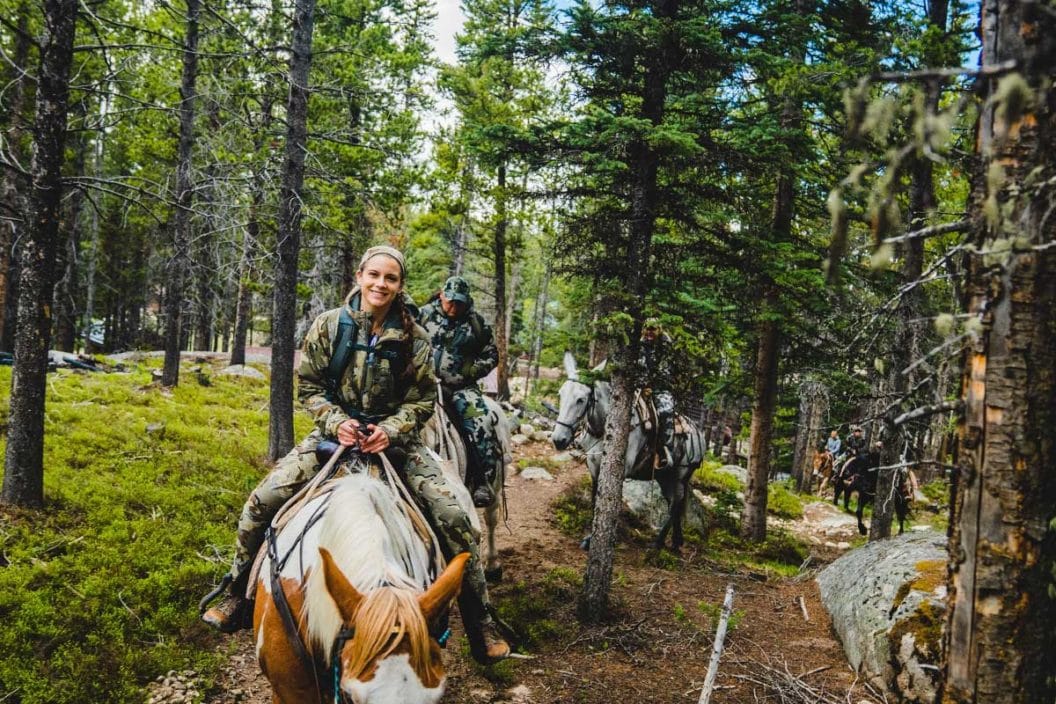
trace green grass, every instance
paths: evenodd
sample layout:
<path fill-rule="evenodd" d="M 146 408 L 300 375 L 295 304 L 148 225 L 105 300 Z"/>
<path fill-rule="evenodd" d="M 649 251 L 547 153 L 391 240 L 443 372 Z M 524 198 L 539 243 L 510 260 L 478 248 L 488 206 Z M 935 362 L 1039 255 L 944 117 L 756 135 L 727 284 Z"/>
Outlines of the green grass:
<path fill-rule="evenodd" d="M 767 507 L 768 513 L 787 519 L 800 519 L 803 515 L 803 503 L 799 495 L 788 485 L 781 483 L 772 483 L 768 485 L 767 498 Z"/>
<path fill-rule="evenodd" d="M 151 384 L 150 370 L 161 362 L 131 365 L 129 373 L 90 374 L 61 371 L 48 375 L 45 433 L 45 508 L 40 511 L 5 510 L 0 515 L 0 550 L 6 562 L 0 576 L 0 696 L 11 693 L 20 704 L 140 701 L 142 685 L 170 669 L 196 669 L 208 679 L 227 656 L 213 647 L 221 640 L 197 620 L 196 603 L 225 570 L 233 549 L 235 523 L 247 494 L 266 472 L 268 383 L 212 374 L 204 387 L 185 364 L 180 385 L 170 393 Z M 11 368 L 0 368 L 0 422 L 6 425 Z M 297 434 L 307 433 L 310 420 L 298 413 Z"/>

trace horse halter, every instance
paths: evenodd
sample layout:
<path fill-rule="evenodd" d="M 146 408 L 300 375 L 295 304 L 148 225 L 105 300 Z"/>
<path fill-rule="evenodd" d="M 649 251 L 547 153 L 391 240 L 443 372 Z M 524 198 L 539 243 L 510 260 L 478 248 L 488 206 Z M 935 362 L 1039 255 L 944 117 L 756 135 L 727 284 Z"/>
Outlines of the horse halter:
<path fill-rule="evenodd" d="M 589 399 L 587 403 L 586 408 L 582 416 L 573 423 L 567 423 L 558 419 L 554 420 L 555 424 L 567 428 L 574 435 L 579 424 L 585 420 L 588 419 L 595 405 L 596 397 L 595 389 L 593 384 L 582 384 L 588 387 L 589 391 Z M 576 381 L 578 383 L 584 383 Z"/>
<path fill-rule="evenodd" d="M 330 669 L 332 673 L 333 691 L 333 704 L 348 704 L 348 700 L 345 696 L 340 686 L 343 669 L 341 653 L 347 643 L 355 637 L 355 627 L 343 626 L 335 637 L 331 650 L 331 658 Z M 441 648 L 445 648 L 451 634 L 449 623 L 450 609 L 446 609 L 434 624 L 428 624 L 429 635 L 435 639 Z"/>

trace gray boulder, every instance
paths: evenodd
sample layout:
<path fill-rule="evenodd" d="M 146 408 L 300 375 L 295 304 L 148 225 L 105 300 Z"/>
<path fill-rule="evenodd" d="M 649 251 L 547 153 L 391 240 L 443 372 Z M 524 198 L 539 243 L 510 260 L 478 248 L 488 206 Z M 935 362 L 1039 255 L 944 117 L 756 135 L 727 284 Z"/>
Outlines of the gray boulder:
<path fill-rule="evenodd" d="M 654 481 L 625 480 L 623 488 L 623 505 L 634 517 L 658 531 L 667 519 L 669 510 L 660 490 L 659 484 Z M 704 533 L 704 520 L 703 509 L 699 502 L 691 496 L 687 496 L 685 514 L 685 527 Z"/>
<path fill-rule="evenodd" d="M 744 468 L 737 465 L 728 465 L 730 464 L 719 467 L 716 471 L 732 475 L 738 479 L 742 485 L 747 486 L 747 470 Z"/>
<path fill-rule="evenodd" d="M 218 372 L 218 375 L 229 375 L 260 380 L 264 380 L 266 377 L 262 372 L 252 367 L 244 365 L 231 365 Z"/>
<path fill-rule="evenodd" d="M 834 628 L 843 645 L 851 666 L 890 692 L 895 700 L 902 702 L 930 702 L 934 700 L 939 679 L 939 651 L 945 607 L 946 541 L 945 535 L 932 531 L 910 533 L 885 540 L 871 542 L 842 556 L 819 573 L 817 578 L 823 603 L 830 614 Z"/>

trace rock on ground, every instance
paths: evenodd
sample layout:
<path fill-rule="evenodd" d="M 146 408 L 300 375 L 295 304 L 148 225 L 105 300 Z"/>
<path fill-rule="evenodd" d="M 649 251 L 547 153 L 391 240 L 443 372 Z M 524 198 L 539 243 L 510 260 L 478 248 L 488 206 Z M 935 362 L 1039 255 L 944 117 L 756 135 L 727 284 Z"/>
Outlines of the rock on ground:
<path fill-rule="evenodd" d="M 243 365 L 231 365 L 218 372 L 219 375 L 230 375 L 262 380 L 266 378 L 262 372 L 254 368 Z"/>
<path fill-rule="evenodd" d="M 817 575 L 821 597 L 852 666 L 887 689 L 898 702 L 930 702 L 934 700 L 939 677 L 937 668 L 945 606 L 946 540 L 944 535 L 933 531 L 912 533 L 870 543 L 839 558 Z"/>
<path fill-rule="evenodd" d="M 659 484 L 654 481 L 625 480 L 623 490 L 623 506 L 639 519 L 658 531 L 669 516 L 669 508 L 661 493 Z M 700 503 L 690 495 L 686 497 L 685 526 L 704 533 L 705 518 Z"/>

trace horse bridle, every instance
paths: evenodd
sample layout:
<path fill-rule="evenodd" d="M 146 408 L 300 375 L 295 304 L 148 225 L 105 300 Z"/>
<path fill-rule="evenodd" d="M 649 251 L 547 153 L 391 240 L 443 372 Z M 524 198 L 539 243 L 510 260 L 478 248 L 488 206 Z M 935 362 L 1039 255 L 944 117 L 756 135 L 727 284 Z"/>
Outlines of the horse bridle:
<path fill-rule="evenodd" d="M 330 670 L 332 674 L 333 690 L 333 704 L 347 704 L 348 700 L 344 695 L 340 685 L 343 668 L 341 657 L 341 652 L 346 644 L 355 637 L 355 627 L 343 626 L 335 637 L 331 650 L 331 657 Z M 441 648 L 445 648 L 451 634 L 449 623 L 450 609 L 446 609 L 436 620 L 436 624 L 428 626 L 429 635 L 435 639 Z"/>
<path fill-rule="evenodd" d="M 585 421 L 589 422 L 589 417 L 595 405 L 596 399 L 596 393 L 593 384 L 586 384 L 577 380 L 573 380 L 588 387 L 590 391 L 589 398 L 583 415 L 572 424 L 564 422 L 559 419 L 555 420 L 555 424 L 569 429 L 570 433 L 574 435 L 579 424 Z"/>

